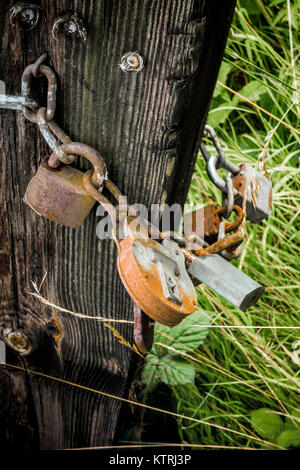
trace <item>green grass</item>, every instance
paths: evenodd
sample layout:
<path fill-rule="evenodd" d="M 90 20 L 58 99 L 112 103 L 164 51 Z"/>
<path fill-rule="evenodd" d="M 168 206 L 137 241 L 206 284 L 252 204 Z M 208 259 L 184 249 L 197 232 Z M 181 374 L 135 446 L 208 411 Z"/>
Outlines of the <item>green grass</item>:
<path fill-rule="evenodd" d="M 297 414 L 300 408 L 299 379 L 300 355 L 293 348 L 293 343 L 300 338 L 300 331 L 292 327 L 300 327 L 299 272 L 299 214 L 300 210 L 299 145 L 299 72 L 296 67 L 299 56 L 299 3 L 282 0 L 239 0 L 237 6 L 224 58 L 209 115 L 208 123 L 214 126 L 228 158 L 235 163 L 246 161 L 257 167 L 259 158 L 265 158 L 268 171 L 273 183 L 273 209 L 270 218 L 259 225 L 246 223 L 243 255 L 234 263 L 247 274 L 265 286 L 266 291 L 261 300 L 246 312 L 242 312 L 228 304 L 204 286 L 199 289 L 199 307 L 209 315 L 212 325 L 223 325 L 225 328 L 211 328 L 206 340 L 187 360 L 194 364 L 196 372 L 195 384 L 170 386 L 177 405 L 176 412 L 222 426 L 222 429 L 179 419 L 178 428 L 182 442 L 193 444 L 263 448 L 274 448 L 277 437 L 255 426 L 253 411 L 264 408 L 279 414 L 282 429 L 300 430 L 300 421 Z M 221 194 L 206 176 L 204 161 L 199 154 L 188 198 L 189 203 L 217 202 L 221 205 Z M 252 325 L 282 327 L 291 326 L 290 329 L 229 329 L 225 325 Z M 272 117 L 234 93 L 227 90 L 221 84 L 225 85 L 273 115 Z M 298 443 L 280 439 L 279 446 L 287 448 Z"/>

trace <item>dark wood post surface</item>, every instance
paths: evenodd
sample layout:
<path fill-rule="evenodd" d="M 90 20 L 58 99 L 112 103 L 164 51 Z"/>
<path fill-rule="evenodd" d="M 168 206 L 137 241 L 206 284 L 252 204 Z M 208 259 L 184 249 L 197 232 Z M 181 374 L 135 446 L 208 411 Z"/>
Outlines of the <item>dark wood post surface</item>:
<path fill-rule="evenodd" d="M 122 0 L 35 1 L 41 8 L 42 17 L 37 27 L 26 33 L 9 22 L 9 11 L 14 1 L 0 0 L 0 80 L 4 81 L 8 94 L 19 94 L 22 71 L 45 51 L 49 54 L 48 64 L 55 70 L 58 78 L 58 104 L 56 120 L 72 139 L 93 146 L 105 157 L 111 178 L 128 197 L 129 203 L 184 203 L 193 170 L 199 140 L 216 80 L 235 4 L 234 0 Z M 132 350 L 119 344 L 116 337 L 101 322 L 79 319 L 43 304 L 31 295 L 32 281 L 39 284 L 47 272 L 40 294 L 51 302 L 76 312 L 128 320 L 134 319 L 132 303 L 119 278 L 116 267 L 116 249 L 113 241 L 99 241 L 96 236 L 96 206 L 79 231 L 59 226 L 35 214 L 22 200 L 27 185 L 40 163 L 50 152 L 35 124 L 28 122 L 21 112 L 0 110 L 1 235 L 0 256 L 0 335 L 8 345 L 8 360 L 22 366 L 119 396 L 124 396 L 131 380 L 130 368 L 134 360 Z M 63 448 L 109 444 L 116 434 L 121 403 L 67 385 L 2 367 L 0 371 L 0 446 Z M 59 34 L 57 42 L 50 33 L 56 18 L 70 11 L 75 11 L 82 17 L 88 33 L 86 42 Z M 122 55 L 129 51 L 138 51 L 144 59 L 144 67 L 139 73 L 123 72 L 119 66 Z M 131 324 L 114 324 L 124 338 L 133 343 L 133 333 Z M 45 96 L 46 82 L 34 78 L 33 87 L 38 98 Z M 75 165 L 80 168 L 88 168 L 89 164 L 78 157 Z"/>

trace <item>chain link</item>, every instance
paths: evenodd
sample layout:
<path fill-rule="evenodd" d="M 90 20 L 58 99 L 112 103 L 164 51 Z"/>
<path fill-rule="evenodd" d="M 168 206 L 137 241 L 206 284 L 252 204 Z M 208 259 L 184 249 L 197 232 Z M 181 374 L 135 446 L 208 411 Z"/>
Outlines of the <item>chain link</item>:
<path fill-rule="evenodd" d="M 30 64 L 24 71 L 22 77 L 21 90 L 22 96 L 26 98 L 30 98 L 30 87 L 31 79 L 32 75 L 38 71 L 47 78 L 48 82 L 47 99 L 47 103 L 46 118 L 47 122 L 52 120 L 54 118 L 56 107 L 56 100 L 57 82 L 55 74 L 51 68 L 47 66 L 43 65 L 39 65 L 38 69 L 36 68 L 36 64 Z M 25 117 L 30 121 L 36 124 L 38 119 L 37 113 L 33 111 L 28 108 L 24 107 L 23 112 Z"/>

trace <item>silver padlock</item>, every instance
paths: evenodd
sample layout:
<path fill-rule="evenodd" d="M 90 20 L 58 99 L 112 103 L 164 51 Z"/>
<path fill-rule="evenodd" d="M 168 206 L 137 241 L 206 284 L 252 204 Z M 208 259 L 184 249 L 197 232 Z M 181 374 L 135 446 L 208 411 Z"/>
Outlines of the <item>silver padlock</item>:
<path fill-rule="evenodd" d="M 190 261 L 187 270 L 194 284 L 204 283 L 214 291 L 235 306 L 244 311 L 251 306 L 255 304 L 264 292 L 264 287 L 255 281 L 217 254 L 211 254 L 207 256 L 198 256 L 190 255 Z"/>
<path fill-rule="evenodd" d="M 233 188 L 236 190 L 234 196 L 234 204 L 235 204 L 243 208 L 244 198 L 246 203 L 246 218 L 252 222 L 258 223 L 269 217 L 272 206 L 272 182 L 264 175 L 260 176 L 257 170 L 247 163 L 243 163 L 239 165 L 239 171 L 236 175 L 231 175 Z M 223 192 L 223 201 L 227 198 L 227 194 Z"/>

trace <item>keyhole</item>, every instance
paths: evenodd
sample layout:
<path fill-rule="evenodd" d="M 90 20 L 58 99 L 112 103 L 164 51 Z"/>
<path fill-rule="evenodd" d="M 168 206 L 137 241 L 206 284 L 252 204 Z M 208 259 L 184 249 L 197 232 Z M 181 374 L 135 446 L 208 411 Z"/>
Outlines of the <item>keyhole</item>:
<path fill-rule="evenodd" d="M 173 294 L 175 292 L 176 284 L 172 279 L 172 278 L 169 277 L 168 282 L 170 288 Z"/>

